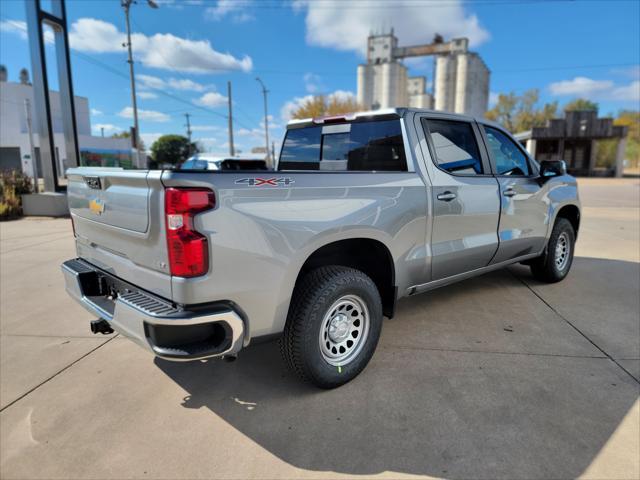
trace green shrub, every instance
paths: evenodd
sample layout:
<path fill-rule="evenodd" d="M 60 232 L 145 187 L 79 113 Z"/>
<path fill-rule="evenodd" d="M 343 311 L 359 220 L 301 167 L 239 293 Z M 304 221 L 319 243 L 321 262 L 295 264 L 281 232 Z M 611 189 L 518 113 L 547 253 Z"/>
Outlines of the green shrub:
<path fill-rule="evenodd" d="M 8 172 L 0 172 L 0 221 L 14 219 L 20 217 L 22 214 L 21 195 L 31 193 L 32 191 L 32 181 L 28 176 L 17 170 L 13 170 Z"/>

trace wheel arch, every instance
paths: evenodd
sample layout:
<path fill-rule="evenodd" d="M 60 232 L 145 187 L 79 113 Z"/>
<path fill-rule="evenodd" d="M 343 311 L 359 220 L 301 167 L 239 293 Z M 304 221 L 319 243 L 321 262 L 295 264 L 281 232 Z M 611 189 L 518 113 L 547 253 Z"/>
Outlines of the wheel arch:
<path fill-rule="evenodd" d="M 577 205 L 573 204 L 567 204 L 558 209 L 556 214 L 552 226 L 556 224 L 554 223 L 560 218 L 564 218 L 568 220 L 572 225 L 574 229 L 576 239 L 577 239 L 581 218 L 581 214 L 580 209 Z"/>
<path fill-rule="evenodd" d="M 332 241 L 317 248 L 309 254 L 300 268 L 294 286 L 294 290 L 305 273 L 319 267 L 329 265 L 338 265 L 357 269 L 369 276 L 376 285 L 381 296 L 384 315 L 391 319 L 394 314 L 397 294 L 395 266 L 392 254 L 388 247 L 380 240 L 364 237 L 357 237 Z"/>

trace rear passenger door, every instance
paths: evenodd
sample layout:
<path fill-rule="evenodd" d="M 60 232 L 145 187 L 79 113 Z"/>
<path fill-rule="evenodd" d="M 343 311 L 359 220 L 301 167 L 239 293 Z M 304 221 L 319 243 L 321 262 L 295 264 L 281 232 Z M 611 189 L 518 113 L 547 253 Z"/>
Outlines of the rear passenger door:
<path fill-rule="evenodd" d="M 431 195 L 433 219 L 431 233 L 431 279 L 437 280 L 477 269 L 488 265 L 498 249 L 498 237 L 497 232 L 500 210 L 499 186 L 491 171 L 488 157 L 482 143 L 480 132 L 475 122 L 442 115 L 424 116 L 421 121 L 432 162 L 426 166 L 432 184 Z M 430 159 L 425 155 L 426 163 Z"/>
<path fill-rule="evenodd" d="M 498 231 L 500 246 L 492 263 L 498 263 L 541 251 L 545 245 L 549 210 L 546 189 L 538 183 L 538 168 L 529 158 L 523 148 L 504 131 L 493 126 L 480 125 L 496 177 L 500 185 L 501 205 L 501 213 Z"/>

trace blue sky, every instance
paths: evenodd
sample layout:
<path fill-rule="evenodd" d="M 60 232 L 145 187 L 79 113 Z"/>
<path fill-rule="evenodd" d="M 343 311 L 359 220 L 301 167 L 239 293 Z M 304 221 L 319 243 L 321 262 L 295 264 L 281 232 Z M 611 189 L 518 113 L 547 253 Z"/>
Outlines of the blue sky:
<path fill-rule="evenodd" d="M 190 113 L 196 139 L 212 152 L 226 152 L 226 82 L 232 81 L 236 143 L 244 152 L 263 144 L 263 98 L 255 76 L 260 76 L 268 89 L 273 139 L 281 137 L 288 110 L 307 95 L 321 93 L 347 96 L 356 92 L 356 66 L 362 62 L 367 32 L 394 28 L 401 45 L 429 43 L 436 32 L 448 38 L 469 36 L 473 50 L 479 52 L 492 72 L 490 86 L 492 94 L 538 88 L 543 101 L 557 100 L 562 104 L 578 96 L 599 102 L 601 114 L 612 114 L 623 108 L 640 109 L 640 0 L 479 0 L 466 2 L 455 0 L 259 0 L 157 0 L 161 8 L 153 10 L 142 0 L 132 8 L 132 25 L 140 99 L 141 133 L 147 144 L 162 133 L 184 133 L 185 113 Z M 118 0 L 67 0 L 72 49 L 72 64 L 76 94 L 88 97 L 92 111 L 91 122 L 97 135 L 102 125 L 108 135 L 132 125 L 126 52 L 121 46 L 125 19 Z M 16 80 L 20 68 L 30 66 L 24 29 L 24 5 L 22 0 L 0 0 L 0 58 L 8 68 L 10 80 Z M 432 75 L 431 61 L 418 59 L 408 62 L 412 74 Z"/>

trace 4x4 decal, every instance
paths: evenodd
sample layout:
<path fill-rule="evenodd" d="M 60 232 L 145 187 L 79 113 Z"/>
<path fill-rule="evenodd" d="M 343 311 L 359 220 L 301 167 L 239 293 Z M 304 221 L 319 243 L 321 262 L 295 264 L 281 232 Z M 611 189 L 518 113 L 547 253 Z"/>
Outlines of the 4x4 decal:
<path fill-rule="evenodd" d="M 242 178 L 235 181 L 236 184 L 244 184 L 252 187 L 269 186 L 277 186 L 282 185 L 287 186 L 293 184 L 294 180 L 289 177 L 279 177 L 263 178 L 257 177 L 255 178 Z"/>

